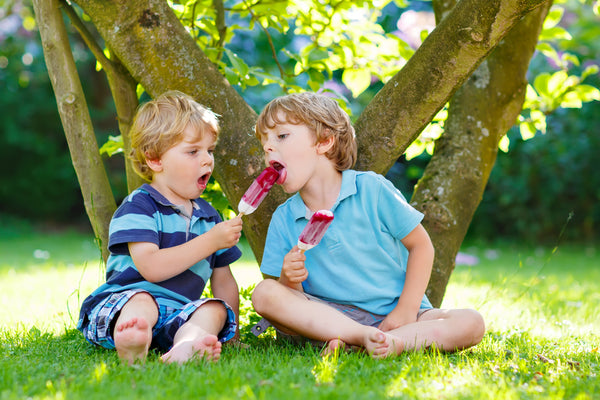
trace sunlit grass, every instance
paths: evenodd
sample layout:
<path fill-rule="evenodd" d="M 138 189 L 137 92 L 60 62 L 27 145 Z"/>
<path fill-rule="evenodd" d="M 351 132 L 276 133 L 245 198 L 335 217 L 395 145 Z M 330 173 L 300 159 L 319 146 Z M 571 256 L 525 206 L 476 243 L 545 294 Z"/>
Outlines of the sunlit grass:
<path fill-rule="evenodd" d="M 450 308 L 469 306 L 478 309 L 485 317 L 488 330 L 499 331 L 514 329 L 526 330 L 532 334 L 548 337 L 560 337 L 566 335 L 583 335 L 600 331 L 600 321 L 597 317 L 597 311 L 600 306 L 600 255 L 590 246 L 580 246 L 564 245 L 557 249 L 547 248 L 528 249 L 513 245 L 493 246 L 481 244 L 477 247 L 468 245 L 464 251 L 479 258 L 479 263 L 472 266 L 457 266 L 451 278 L 442 306 Z"/>
<path fill-rule="evenodd" d="M 416 399 L 592 399 L 600 397 L 600 324 L 597 311 L 600 305 L 600 258 L 592 246 L 560 246 L 556 252 L 549 248 L 531 248 L 509 244 L 468 243 L 463 249 L 474 265 L 458 265 L 450 280 L 443 303 L 444 307 L 472 307 L 482 311 L 488 330 L 482 342 L 472 349 L 452 354 L 439 353 L 434 350 L 411 353 L 387 360 L 377 360 L 355 353 L 321 357 L 318 349 L 293 347 L 276 342 L 269 337 L 249 340 L 249 348 L 225 347 L 219 363 L 192 362 L 184 366 L 163 365 L 153 352 L 144 366 L 130 368 L 120 364 L 114 352 L 91 347 L 74 328 L 80 302 L 104 279 L 99 254 L 88 234 L 69 232 L 54 236 L 30 232 L 26 235 L 7 235 L 0 230 L 0 399 L 95 399 L 164 398 L 193 399 L 386 399 L 397 398 Z M 245 322 L 252 312 L 247 288 L 262 279 L 246 242 L 241 244 L 245 257 L 233 265 L 234 274 L 244 292 L 242 299 Z"/>

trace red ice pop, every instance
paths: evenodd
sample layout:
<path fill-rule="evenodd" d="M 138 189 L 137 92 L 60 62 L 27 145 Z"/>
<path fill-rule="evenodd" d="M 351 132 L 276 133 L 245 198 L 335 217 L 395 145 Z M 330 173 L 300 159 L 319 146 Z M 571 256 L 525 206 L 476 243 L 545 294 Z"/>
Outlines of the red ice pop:
<path fill-rule="evenodd" d="M 315 212 L 308 223 L 300 234 L 297 245 L 302 252 L 310 249 L 317 245 L 320 242 L 329 226 L 335 217 L 330 210 L 320 210 Z"/>
<path fill-rule="evenodd" d="M 280 173 L 274 167 L 270 166 L 263 170 L 263 171 L 254 181 L 242 197 L 238 206 L 238 212 L 242 215 L 248 215 L 255 211 L 260 204 L 264 199 L 274 184 L 279 179 Z"/>

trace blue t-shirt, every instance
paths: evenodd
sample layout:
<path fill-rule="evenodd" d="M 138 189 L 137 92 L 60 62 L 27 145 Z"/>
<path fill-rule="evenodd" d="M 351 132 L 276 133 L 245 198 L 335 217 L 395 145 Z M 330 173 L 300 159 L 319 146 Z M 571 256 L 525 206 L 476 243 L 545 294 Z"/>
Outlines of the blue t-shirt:
<path fill-rule="evenodd" d="M 302 284 L 305 292 L 328 301 L 356 306 L 376 314 L 387 315 L 394 309 L 404 286 L 408 253 L 401 240 L 422 222 L 423 214 L 411 207 L 401 193 L 383 176 L 370 172 L 347 170 L 343 172 L 341 189 L 337 200 L 331 210 L 334 214 L 334 219 L 320 243 L 315 247 L 307 251 L 305 265 L 308 271 L 308 277 Z M 300 233 L 310 218 L 310 214 L 298 192 L 277 208 L 270 222 L 260 272 L 276 277 L 280 276 L 284 257 L 297 242 Z M 424 295 L 420 308 L 433 307 Z"/>
<path fill-rule="evenodd" d="M 189 218 L 181 215 L 181 211 L 151 186 L 146 183 L 129 195 L 117 209 L 110 223 L 108 248 L 111 252 L 107 261 L 106 281 L 87 298 L 82 305 L 80 319 L 92 309 L 99 302 L 112 293 L 132 289 L 142 289 L 157 297 L 167 299 L 166 304 L 178 308 L 192 301 L 199 299 L 212 272 L 212 268 L 224 267 L 237 260 L 241 255 L 241 251 L 236 247 L 220 250 L 195 264 L 185 271 L 165 281 L 154 283 L 146 281 L 138 271 L 129 253 L 128 242 L 148 242 L 156 244 L 161 249 L 180 245 L 208 231 L 222 220 L 215 209 L 203 199 L 193 200 L 193 213 Z M 169 265 L 163 267 L 168 269 Z"/>

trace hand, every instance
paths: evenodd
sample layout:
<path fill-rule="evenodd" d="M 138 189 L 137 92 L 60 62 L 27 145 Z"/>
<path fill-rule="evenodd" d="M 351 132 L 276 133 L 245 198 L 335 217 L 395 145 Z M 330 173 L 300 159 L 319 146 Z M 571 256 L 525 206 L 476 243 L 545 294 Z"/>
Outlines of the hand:
<path fill-rule="evenodd" d="M 306 259 L 305 254 L 295 245 L 286 255 L 284 258 L 281 274 L 281 276 L 287 282 L 295 284 L 300 283 L 307 279 L 308 273 L 304 263 Z"/>
<path fill-rule="evenodd" d="M 236 216 L 236 217 L 230 220 L 224 221 L 215 225 L 209 232 L 213 237 L 217 245 L 218 249 L 223 249 L 232 247 L 238 243 L 241 236 L 242 228 L 242 220 L 240 216 Z"/>
<path fill-rule="evenodd" d="M 413 323 L 417 321 L 417 313 L 408 312 L 404 310 L 395 309 L 389 314 L 388 314 L 378 327 L 381 331 L 385 332 L 393 330 L 401 327 L 408 324 Z"/>

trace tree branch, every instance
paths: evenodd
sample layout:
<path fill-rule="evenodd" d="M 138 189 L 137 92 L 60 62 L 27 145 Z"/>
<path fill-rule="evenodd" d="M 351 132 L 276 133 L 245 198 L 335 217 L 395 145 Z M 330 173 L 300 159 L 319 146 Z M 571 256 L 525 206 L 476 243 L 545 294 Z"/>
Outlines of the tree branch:
<path fill-rule="evenodd" d="M 136 89 L 137 83 L 123 66 L 116 56 L 110 59 L 105 56 L 104 52 L 98 44 L 73 8 L 68 4 L 66 0 L 60 0 L 63 9 L 96 59 L 105 71 L 116 109 L 119 128 L 123 141 L 124 147 L 124 162 L 126 173 L 128 189 L 130 191 L 140 186 L 144 181 L 134 170 L 129 155 L 131 151 L 131 142 L 129 134 L 129 129 L 138 105 L 137 93 Z"/>
<path fill-rule="evenodd" d="M 83 195 L 85 207 L 101 249 L 104 260 L 109 254 L 106 245 L 108 241 L 108 223 L 116 207 L 111 188 L 98 151 L 98 147 L 85 98 L 71 51 L 58 0 L 34 0 L 33 5 L 36 15 L 43 15 L 43 18 L 37 18 L 46 63 L 54 91 L 62 123 L 73 163 Z"/>

